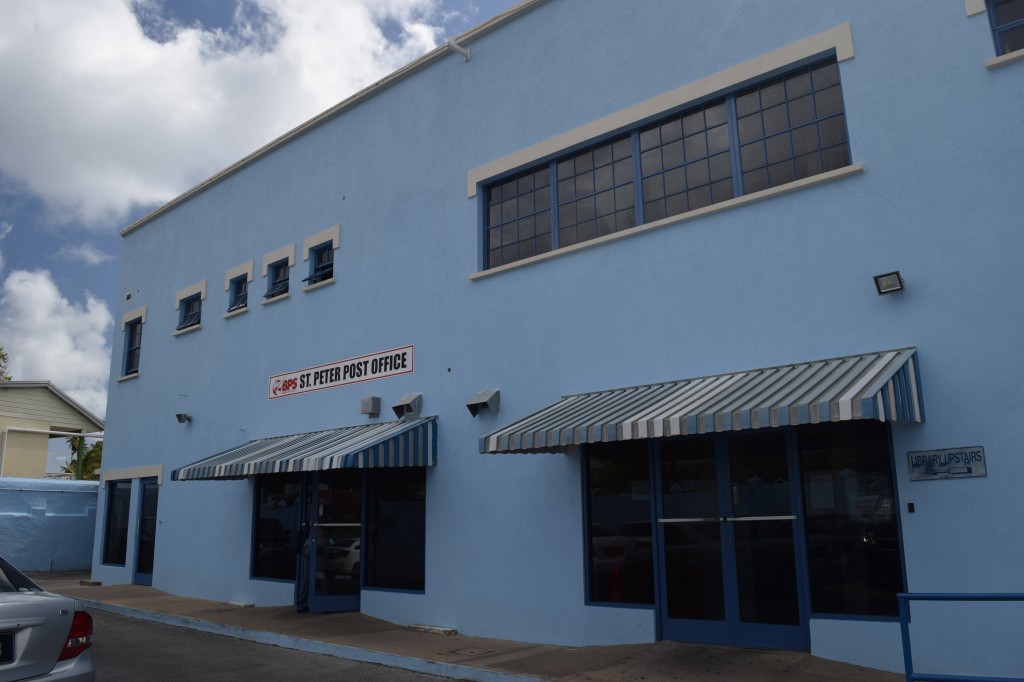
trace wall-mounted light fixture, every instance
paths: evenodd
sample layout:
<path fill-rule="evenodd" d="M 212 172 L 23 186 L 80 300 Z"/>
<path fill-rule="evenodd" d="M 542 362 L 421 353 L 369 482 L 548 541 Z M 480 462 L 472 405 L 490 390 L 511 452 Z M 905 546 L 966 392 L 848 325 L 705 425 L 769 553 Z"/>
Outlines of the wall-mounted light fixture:
<path fill-rule="evenodd" d="M 360 404 L 360 413 L 372 418 L 377 418 L 380 414 L 381 398 L 377 396 L 366 396 L 361 399 Z"/>
<path fill-rule="evenodd" d="M 179 424 L 187 423 L 192 421 L 192 416 L 186 413 L 177 413 L 175 416 Z"/>
<path fill-rule="evenodd" d="M 422 393 L 411 393 L 402 396 L 392 407 L 396 415 L 400 418 L 414 418 L 419 416 L 422 411 L 422 404 L 423 400 Z"/>
<path fill-rule="evenodd" d="M 500 401 L 500 393 L 499 389 L 493 389 L 491 390 L 483 391 L 477 394 L 466 403 L 467 407 L 472 416 L 476 417 L 481 409 L 487 409 L 493 412 L 498 412 Z"/>
<path fill-rule="evenodd" d="M 878 294 L 882 295 L 901 292 L 904 288 L 904 282 L 898 270 L 874 276 L 874 282 Z"/>
<path fill-rule="evenodd" d="M 453 41 L 449 40 L 446 45 L 448 49 L 449 49 L 464 57 L 464 61 L 467 62 L 471 60 L 471 54 L 469 50 L 457 44 Z"/>

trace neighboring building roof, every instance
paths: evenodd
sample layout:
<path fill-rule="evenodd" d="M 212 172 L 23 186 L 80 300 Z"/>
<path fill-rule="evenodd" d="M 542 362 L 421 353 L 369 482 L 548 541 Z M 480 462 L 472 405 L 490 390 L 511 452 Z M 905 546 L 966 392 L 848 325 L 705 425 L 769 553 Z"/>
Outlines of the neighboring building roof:
<path fill-rule="evenodd" d="M 315 128 L 393 84 L 416 72 L 451 52 L 451 43 L 461 47 L 548 0 L 523 0 L 484 23 L 457 36 L 417 59 L 281 136 L 127 226 L 119 233 L 123 237 L 140 228 L 152 220 L 197 195 L 266 155 Z"/>
<path fill-rule="evenodd" d="M 8 401 L 3 400 L 3 392 L 9 390 L 35 390 L 44 389 L 48 391 L 81 416 L 98 431 L 103 431 L 105 427 L 104 421 L 99 418 L 58 388 L 52 383 L 48 381 L 13 381 L 9 382 L 0 382 L 0 415 L 13 416 L 22 416 L 11 410 L 10 406 L 3 405 Z"/>

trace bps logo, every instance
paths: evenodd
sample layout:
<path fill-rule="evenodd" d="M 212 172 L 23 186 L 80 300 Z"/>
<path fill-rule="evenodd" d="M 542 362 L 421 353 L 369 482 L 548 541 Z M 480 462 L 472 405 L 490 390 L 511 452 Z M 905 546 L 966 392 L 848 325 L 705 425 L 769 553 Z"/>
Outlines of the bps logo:
<path fill-rule="evenodd" d="M 297 378 L 291 378 L 287 379 L 275 379 L 273 383 L 271 391 L 273 396 L 280 396 L 296 390 L 298 386 L 298 382 Z"/>

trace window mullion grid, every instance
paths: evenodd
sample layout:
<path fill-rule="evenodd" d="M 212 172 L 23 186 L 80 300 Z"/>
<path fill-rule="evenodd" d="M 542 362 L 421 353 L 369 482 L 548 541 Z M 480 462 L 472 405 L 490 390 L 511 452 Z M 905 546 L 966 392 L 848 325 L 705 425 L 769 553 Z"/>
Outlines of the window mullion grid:
<path fill-rule="evenodd" d="M 559 202 L 557 172 L 557 159 L 553 159 L 548 163 L 549 180 L 551 189 L 550 194 L 551 228 L 551 251 L 557 250 L 560 246 L 558 235 L 559 235 L 559 227 L 558 210 Z"/>
<path fill-rule="evenodd" d="M 741 166 L 740 145 L 735 92 L 726 98 L 729 144 L 730 163 L 732 167 L 733 194 L 736 198 L 744 195 L 743 180 L 743 174 Z"/>
<path fill-rule="evenodd" d="M 633 164 L 634 194 L 635 208 L 634 206 L 636 226 L 645 224 L 644 216 L 643 177 L 642 173 L 640 143 L 640 127 L 636 127 L 631 132 L 631 144 Z"/>

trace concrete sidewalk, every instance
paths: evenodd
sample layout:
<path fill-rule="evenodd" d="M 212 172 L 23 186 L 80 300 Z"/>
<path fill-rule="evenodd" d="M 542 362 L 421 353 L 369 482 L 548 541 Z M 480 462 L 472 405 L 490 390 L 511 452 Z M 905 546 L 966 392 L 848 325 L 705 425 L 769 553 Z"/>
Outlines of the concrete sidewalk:
<path fill-rule="evenodd" d="M 83 573 L 34 573 L 29 577 L 49 591 L 77 598 L 88 608 L 279 646 L 458 679 L 487 681 L 532 680 L 652 680 L 794 682 L 896 682 L 904 676 L 816 658 L 807 653 L 663 642 L 648 644 L 572 648 L 418 631 L 357 613 L 297 613 L 293 607 L 248 607 L 171 595 L 149 587 L 134 585 L 91 586 L 79 584 L 89 576 Z"/>

